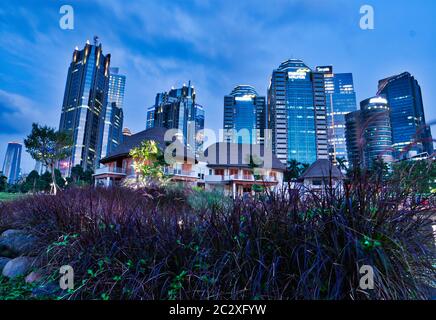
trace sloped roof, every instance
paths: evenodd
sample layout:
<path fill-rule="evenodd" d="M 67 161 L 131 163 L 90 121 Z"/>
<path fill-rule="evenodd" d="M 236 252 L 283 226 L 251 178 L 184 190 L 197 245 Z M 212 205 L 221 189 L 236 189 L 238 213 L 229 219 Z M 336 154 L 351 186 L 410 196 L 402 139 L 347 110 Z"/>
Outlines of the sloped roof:
<path fill-rule="evenodd" d="M 220 142 L 218 143 L 214 143 L 205 150 L 204 154 L 209 167 L 229 167 L 250 168 L 249 161 L 250 163 L 250 155 L 256 162 L 256 159 L 263 159 L 263 164 L 258 165 L 258 169 L 263 167 L 275 169 L 283 172 L 286 168 L 270 150 L 271 158 L 265 157 L 265 149 L 263 145 L 240 144 L 224 142 Z"/>
<path fill-rule="evenodd" d="M 333 165 L 331 161 L 327 159 L 319 159 L 312 164 L 312 165 L 298 178 L 302 180 L 310 178 L 329 178 L 330 176 L 335 179 L 342 179 L 343 175 L 341 171 L 334 165 Z"/>
<path fill-rule="evenodd" d="M 155 141 L 162 150 L 166 149 L 167 144 L 171 143 L 180 144 L 180 146 L 177 146 L 178 150 L 183 150 L 183 158 L 192 160 L 195 159 L 194 154 L 185 146 L 183 146 L 181 142 L 175 141 L 176 142 L 168 141 L 168 142 L 164 139 L 167 128 L 156 127 L 155 128 L 151 128 L 129 136 L 124 136 L 123 142 L 112 152 L 106 157 L 100 160 L 102 164 L 114 161 L 120 158 L 125 158 L 129 157 L 129 154 L 132 149 L 140 146 L 143 141 L 151 140 Z M 182 155 L 177 154 L 177 158 Z"/>

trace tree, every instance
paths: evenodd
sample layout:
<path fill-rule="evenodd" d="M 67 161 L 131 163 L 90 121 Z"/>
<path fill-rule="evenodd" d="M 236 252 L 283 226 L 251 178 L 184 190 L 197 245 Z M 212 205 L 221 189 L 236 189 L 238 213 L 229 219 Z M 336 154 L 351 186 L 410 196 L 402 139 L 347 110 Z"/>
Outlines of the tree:
<path fill-rule="evenodd" d="M 34 170 L 29 173 L 21 187 L 21 191 L 24 193 L 28 193 L 31 189 L 33 193 L 34 192 L 39 191 L 40 183 L 40 176 L 38 172 Z"/>
<path fill-rule="evenodd" d="M 71 137 L 67 134 L 63 132 L 55 131 L 56 129 L 45 126 L 40 126 L 33 122 L 31 132 L 24 141 L 27 152 L 37 161 L 39 161 L 50 169 L 52 182 L 51 191 L 53 194 L 57 194 L 58 187 L 55 166 L 57 162 L 66 158 L 71 154 L 72 141 Z"/>
<path fill-rule="evenodd" d="M 134 166 L 135 170 L 141 174 L 141 177 L 146 184 L 152 182 L 162 182 L 164 175 L 163 169 L 165 165 L 165 161 L 164 154 L 158 146 L 156 142 L 152 140 L 147 140 L 142 142 L 140 146 L 135 148 L 130 151 L 130 155 L 134 161 Z"/>
<path fill-rule="evenodd" d="M 0 192 L 5 192 L 7 188 L 7 177 L 2 175 L 0 175 Z"/>
<path fill-rule="evenodd" d="M 394 164 L 392 170 L 391 180 L 405 190 L 409 190 L 424 195 L 434 193 L 436 188 L 436 162 L 430 158 L 429 160 L 409 161 L 402 161 Z"/>
<path fill-rule="evenodd" d="M 370 170 L 374 175 L 374 177 L 378 179 L 378 181 L 383 181 L 388 176 L 389 172 L 389 167 L 382 157 L 377 157 L 377 158 L 373 160 Z"/>
<path fill-rule="evenodd" d="M 287 164 L 285 175 L 287 181 L 292 181 L 290 180 L 297 179 L 300 175 L 300 169 L 301 163 L 294 159 L 288 161 Z"/>
<path fill-rule="evenodd" d="M 343 157 L 338 157 L 337 159 L 336 157 L 337 165 L 337 166 L 341 171 L 346 172 L 348 168 L 347 167 L 346 162 L 347 164 L 347 160 Z"/>
<path fill-rule="evenodd" d="M 82 167 L 83 166 L 77 165 L 71 169 L 71 177 L 67 180 L 72 184 L 78 186 L 89 185 L 92 183 L 92 179 L 93 171 L 88 169 L 85 172 Z"/>

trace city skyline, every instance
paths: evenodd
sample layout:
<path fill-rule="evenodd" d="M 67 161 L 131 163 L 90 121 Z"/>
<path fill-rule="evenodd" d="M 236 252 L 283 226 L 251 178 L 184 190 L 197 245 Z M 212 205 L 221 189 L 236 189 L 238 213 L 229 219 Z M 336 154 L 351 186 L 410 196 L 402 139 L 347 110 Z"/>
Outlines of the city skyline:
<path fill-rule="evenodd" d="M 207 127 L 218 130 L 222 123 L 222 97 L 239 83 L 250 83 L 264 96 L 272 69 L 288 58 L 301 58 L 312 68 L 318 65 L 333 65 L 337 71 L 353 72 L 357 102 L 376 94 L 378 80 L 407 71 L 418 80 L 422 88 L 426 119 L 430 124 L 436 117 L 432 101 L 436 101 L 436 95 L 431 88 L 435 86 L 430 72 L 435 63 L 431 57 L 434 47 L 434 28 L 431 23 L 431 14 L 436 6 L 432 1 L 423 1 L 420 7 L 409 7 L 407 1 L 374 5 L 376 15 L 375 30 L 360 30 L 359 25 L 359 10 L 361 3 L 357 1 L 332 1 L 327 4 L 311 1 L 303 3 L 299 1 L 266 3 L 250 2 L 235 4 L 236 8 L 228 11 L 229 3 L 189 2 L 188 10 L 178 3 L 158 5 L 147 1 L 147 10 L 142 10 L 134 5 L 125 10 L 114 2 L 100 2 L 73 5 L 76 13 L 74 30 L 60 30 L 58 23 L 60 2 L 44 3 L 38 15 L 33 14 L 31 2 L 25 1 L 12 10 L 7 3 L 0 11 L 1 36 L 0 109 L 0 119 L 4 125 L 0 131 L 0 159 L 4 157 L 7 141 L 22 140 L 29 133 L 32 120 L 58 128 L 59 114 L 71 50 L 96 34 L 100 36 L 105 53 L 112 53 L 114 65 L 119 66 L 128 78 L 125 103 L 125 125 L 137 133 L 145 127 L 146 107 L 153 103 L 155 93 L 173 86 L 180 86 L 184 79 L 191 79 L 196 85 L 198 99 L 205 107 Z M 148 20 L 162 12 L 162 29 L 155 29 Z M 35 163 L 23 152 L 23 168 L 26 173 L 33 169 Z M 145 32 L 141 35 L 124 33 L 135 22 Z M 93 22 L 90 15 L 83 11 L 96 11 L 109 18 Z M 291 12 L 299 12 L 295 16 L 290 14 L 291 19 L 277 24 L 272 18 L 278 15 L 283 17 Z M 397 24 L 402 18 L 411 22 L 406 26 Z M 108 28 L 107 21 L 118 24 L 119 28 Z M 219 13 L 215 19 L 209 19 L 214 11 Z M 329 43 L 332 50 L 320 50 Z M 35 63 L 42 58 L 50 63 Z M 173 13 L 176 17 L 175 22 L 169 18 Z M 315 6 L 322 14 L 314 13 Z M 283 41 L 283 37 L 297 41 Z M 202 27 L 207 19 L 207 28 Z M 232 20 L 239 22 L 237 27 Z"/>

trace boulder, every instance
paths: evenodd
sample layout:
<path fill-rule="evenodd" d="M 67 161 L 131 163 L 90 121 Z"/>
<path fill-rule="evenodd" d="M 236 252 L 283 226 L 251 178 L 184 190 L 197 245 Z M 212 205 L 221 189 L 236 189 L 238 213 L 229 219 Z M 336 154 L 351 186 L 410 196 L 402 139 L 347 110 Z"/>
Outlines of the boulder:
<path fill-rule="evenodd" d="M 35 246 L 37 239 L 35 236 L 28 234 L 25 231 L 12 229 L 10 230 L 4 231 L 0 237 L 0 255 L 5 256 L 11 258 L 22 255 L 28 255 L 32 250 Z"/>
<path fill-rule="evenodd" d="M 11 236 L 26 234 L 25 233 L 23 230 L 15 229 L 9 229 L 5 231 L 1 234 L 1 236 L 0 237 L 5 238 Z"/>
<path fill-rule="evenodd" d="M 30 274 L 26 276 L 25 281 L 27 283 L 33 283 L 38 281 L 42 278 L 40 274 L 36 272 L 31 272 Z"/>
<path fill-rule="evenodd" d="M 9 278 L 14 278 L 19 276 L 23 276 L 28 273 L 32 265 L 33 259 L 26 257 L 22 256 L 11 260 L 7 262 L 2 271 L 2 275 Z"/>
<path fill-rule="evenodd" d="M 0 257 L 0 273 L 1 273 L 6 264 L 11 260 L 10 258 L 2 257 Z"/>
<path fill-rule="evenodd" d="M 34 298 L 41 299 L 45 299 L 52 298 L 63 294 L 63 290 L 61 290 L 59 284 L 53 283 L 48 283 L 37 287 L 32 290 L 32 297 Z"/>

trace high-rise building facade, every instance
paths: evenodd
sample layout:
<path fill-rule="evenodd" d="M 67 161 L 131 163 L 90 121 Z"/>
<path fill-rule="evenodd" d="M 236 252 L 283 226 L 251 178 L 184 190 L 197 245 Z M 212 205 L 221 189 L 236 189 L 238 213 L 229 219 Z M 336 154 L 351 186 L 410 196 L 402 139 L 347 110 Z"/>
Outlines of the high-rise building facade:
<path fill-rule="evenodd" d="M 361 113 L 360 109 L 345 115 L 345 133 L 347 152 L 347 161 L 349 167 L 358 167 L 363 166 L 363 153 L 364 143 L 361 125 L 362 124 Z"/>
<path fill-rule="evenodd" d="M 203 151 L 204 135 L 205 116 L 205 112 L 204 107 L 198 104 L 195 104 L 195 136 L 196 150 L 196 154 L 198 154 Z"/>
<path fill-rule="evenodd" d="M 196 141 L 201 137 L 200 130 L 204 130 L 204 109 L 196 104 L 196 95 L 194 87 L 189 83 L 188 85 L 184 85 L 180 88 L 176 89 L 172 89 L 168 92 L 158 93 L 156 97 L 156 102 L 154 114 L 154 127 L 161 127 L 169 129 L 178 129 L 179 132 L 177 136 L 187 147 L 196 152 L 201 148 L 202 141 Z"/>
<path fill-rule="evenodd" d="M 247 85 L 239 85 L 234 88 L 230 94 L 224 97 L 224 121 L 223 125 L 224 131 L 224 142 L 255 144 L 263 144 L 265 126 L 266 124 L 265 118 L 266 110 L 266 101 L 264 96 L 259 96 L 255 89 L 251 86 Z"/>
<path fill-rule="evenodd" d="M 154 127 L 154 118 L 155 106 L 154 106 L 147 108 L 146 123 L 146 129 L 149 129 Z"/>
<path fill-rule="evenodd" d="M 310 69 L 303 61 L 296 59 L 291 59 L 284 62 L 273 72 L 268 90 L 267 126 L 272 130 L 272 143 L 273 151 L 281 162 L 285 164 L 292 159 L 302 163 L 310 164 L 319 159 L 328 159 L 327 136 L 326 101 L 324 79 L 324 74 Z"/>
<path fill-rule="evenodd" d="M 317 72 L 320 72 L 324 74 L 324 78 L 326 99 L 327 117 L 328 135 L 328 148 L 329 156 L 333 163 L 337 162 L 336 160 L 340 158 L 348 160 L 346 140 L 345 137 L 345 115 L 349 113 L 357 110 L 356 99 L 356 95 L 354 89 L 353 77 L 351 73 L 333 73 L 333 66 L 321 66 L 316 68 Z"/>
<path fill-rule="evenodd" d="M 110 54 L 104 55 L 101 44 L 97 44 L 97 39 L 92 46 L 88 41 L 82 50 L 74 49 L 72 60 L 69 67 L 66 84 L 59 130 L 71 134 L 73 141 L 72 152 L 70 158 L 60 162 L 60 170 L 65 175 L 69 175 L 72 167 L 78 165 L 82 166 L 84 170 L 93 169 L 97 166 L 100 157 L 102 145 L 105 111 L 107 105 L 107 101 L 109 81 Z"/>
<path fill-rule="evenodd" d="M 122 133 L 124 117 L 123 112 L 124 98 L 126 79 L 124 75 L 119 74 L 119 68 L 110 68 L 110 72 L 107 105 L 105 115 L 102 143 L 101 154 L 100 159 L 105 157 L 121 144 L 123 137 Z"/>
<path fill-rule="evenodd" d="M 8 144 L 6 153 L 2 169 L 2 174 L 7 177 L 7 182 L 10 184 L 14 184 L 19 181 L 21 172 L 20 171 L 21 161 L 22 145 L 17 142 L 10 142 Z"/>
<path fill-rule="evenodd" d="M 378 90 L 378 95 L 384 95 L 388 101 L 391 112 L 392 133 L 393 147 L 395 150 L 395 158 L 399 160 L 411 157 L 424 152 L 431 154 L 433 153 L 433 143 L 430 129 L 426 124 L 421 89 L 416 79 L 408 72 L 403 73 L 379 81 Z"/>
<path fill-rule="evenodd" d="M 390 163 L 393 161 L 392 142 L 392 133 L 390 117 L 390 109 L 387 100 L 381 96 L 376 96 L 363 100 L 360 104 L 360 110 L 346 115 L 346 132 L 348 155 L 350 162 L 353 166 L 358 166 L 371 168 L 376 159 L 382 159 L 386 163 Z"/>

